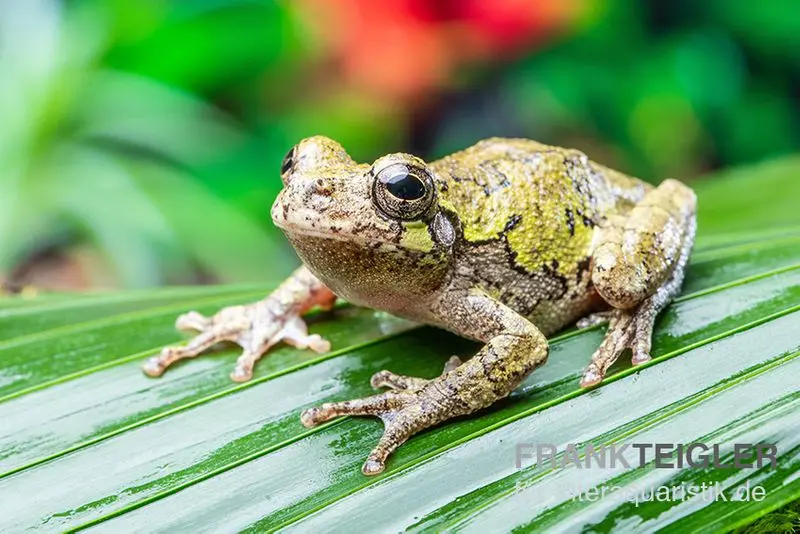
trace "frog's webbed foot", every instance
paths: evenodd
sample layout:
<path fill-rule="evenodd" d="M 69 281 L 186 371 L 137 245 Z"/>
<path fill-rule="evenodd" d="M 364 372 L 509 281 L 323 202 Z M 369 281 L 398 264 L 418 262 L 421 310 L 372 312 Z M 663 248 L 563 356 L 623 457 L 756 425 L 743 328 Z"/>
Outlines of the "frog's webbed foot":
<path fill-rule="evenodd" d="M 212 317 L 206 317 L 194 311 L 180 316 L 176 322 L 176 328 L 183 331 L 198 331 L 197 335 L 184 346 L 173 346 L 162 349 L 161 353 L 148 359 L 143 366 L 144 372 L 150 376 L 160 376 L 172 364 L 183 359 L 196 357 L 217 343 L 229 341 L 238 344 L 243 350 L 231 375 L 232 381 L 248 381 L 252 376 L 254 366 L 258 359 L 273 346 L 281 341 L 302 349 L 308 348 L 321 354 L 330 350 L 330 343 L 316 334 L 309 335 L 304 320 L 297 314 L 286 315 L 282 317 L 274 317 L 260 308 L 266 306 L 266 300 L 246 306 L 234 306 L 223 309 Z"/>
<path fill-rule="evenodd" d="M 463 363 L 457 358 L 450 358 L 439 377 L 429 380 L 399 375 L 386 371 L 381 371 L 373 376 L 371 382 L 375 387 L 389 387 L 388 391 L 362 399 L 330 403 L 306 410 L 301 415 L 301 421 L 308 428 L 340 416 L 378 416 L 384 422 L 384 432 L 376 447 L 372 450 L 362 468 L 363 474 L 374 475 L 383 471 L 387 457 L 413 435 L 425 429 L 450 419 L 472 413 L 488 406 L 512 392 L 529 373 L 546 361 L 548 354 L 548 345 L 544 336 L 533 324 L 495 299 L 479 291 L 464 291 L 457 289 L 443 295 L 434 306 L 434 311 L 456 309 L 455 321 L 448 325 L 456 331 L 470 332 L 486 344 L 476 355 Z"/>
<path fill-rule="evenodd" d="M 384 470 L 387 457 L 410 437 L 426 426 L 422 424 L 427 417 L 425 413 L 431 403 L 426 401 L 426 395 L 424 390 L 392 390 L 365 398 L 347 401 L 328 403 L 304 411 L 301 416 L 301 421 L 305 427 L 312 427 L 334 418 L 347 415 L 360 416 L 377 416 L 384 422 L 384 432 L 377 445 L 369 455 L 361 470 L 367 475 L 377 475 Z"/>
<path fill-rule="evenodd" d="M 440 397 L 436 389 L 425 388 L 435 380 L 400 375 L 384 370 L 373 375 L 370 382 L 374 388 L 389 388 L 386 392 L 360 399 L 330 403 L 306 410 L 301 415 L 301 421 L 305 427 L 312 427 L 334 418 L 342 416 L 377 416 L 384 422 L 384 432 L 376 447 L 371 452 L 362 468 L 362 472 L 367 475 L 379 474 L 384 470 L 387 457 L 410 437 L 421 430 L 428 427 L 446 417 Z M 452 356 L 444 366 L 443 376 L 463 363 L 457 356 Z"/>
<path fill-rule="evenodd" d="M 639 365 L 650 360 L 651 339 L 654 321 L 657 313 L 649 299 L 638 309 L 634 311 L 626 310 L 613 310 L 609 312 L 609 328 L 603 341 L 592 357 L 590 363 L 584 371 L 580 384 L 583 387 L 590 387 L 602 381 L 608 369 L 619 357 L 625 349 L 632 349 L 632 365 Z"/>
<path fill-rule="evenodd" d="M 196 357 L 218 343 L 231 342 L 238 344 L 243 350 L 231 375 L 231 379 L 238 382 L 248 381 L 252 376 L 254 366 L 258 359 L 274 345 L 282 341 L 301 349 L 307 348 L 320 353 L 330 351 L 330 343 L 316 334 L 309 335 L 301 314 L 310 307 L 318 304 L 324 307 L 331 307 L 336 297 L 307 271 L 302 268 L 297 271 L 270 296 L 260 301 L 244 306 L 232 306 L 224 308 L 210 318 L 194 311 L 181 315 L 176 322 L 176 328 L 183 331 L 194 331 L 199 333 L 184 346 L 165 347 L 161 353 L 146 360 L 143 366 L 144 373 L 154 377 L 160 376 L 172 364 L 183 359 Z"/>

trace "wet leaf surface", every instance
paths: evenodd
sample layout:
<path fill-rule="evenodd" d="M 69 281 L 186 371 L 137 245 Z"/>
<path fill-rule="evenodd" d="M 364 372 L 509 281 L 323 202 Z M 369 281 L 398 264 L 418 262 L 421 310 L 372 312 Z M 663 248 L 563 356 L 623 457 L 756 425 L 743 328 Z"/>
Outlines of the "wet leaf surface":
<path fill-rule="evenodd" d="M 433 328 L 418 326 L 383 313 L 346 306 L 314 317 L 310 328 L 332 340 L 334 352 L 322 355 L 281 347 L 258 364 L 253 382 L 237 385 L 227 378 L 238 352 L 231 347 L 178 365 L 159 380 L 147 378 L 138 369 L 144 357 L 182 338 L 173 328 L 174 316 L 193 308 L 210 314 L 222 306 L 258 299 L 268 287 L 216 287 L 164 289 L 145 292 L 0 300 L 0 493 L 6 513 L 0 515 L 0 531 L 89 529 L 113 532 L 247 530 L 347 531 L 382 530 L 535 531 L 544 528 L 606 532 L 625 530 L 711 531 L 748 521 L 800 496 L 800 236 L 797 214 L 773 213 L 787 195 L 798 192 L 796 161 L 765 166 L 699 187 L 701 231 L 682 294 L 657 321 L 652 363 L 640 369 L 617 363 L 613 377 L 591 392 L 578 389 L 578 378 L 605 329 L 569 330 L 553 338 L 550 360 L 508 399 L 472 417 L 463 418 L 415 436 L 391 458 L 385 475 L 364 478 L 359 467 L 382 431 L 377 420 L 347 418 L 308 431 L 299 424 L 298 413 L 310 405 L 369 394 L 369 377 L 381 368 L 418 376 L 435 376 L 450 354 L 471 355 L 477 345 Z M 548 468 L 531 462 L 515 467 L 518 443 L 551 443 L 562 449 L 569 443 L 635 443 L 718 443 L 729 454 L 734 443 L 772 442 L 778 448 L 777 469 L 655 469 L 651 452 L 642 465 L 604 469 Z M 730 500 L 700 496 L 667 502 L 646 499 L 648 487 L 711 484 Z M 767 492 L 761 501 L 731 502 L 730 497 L 758 484 Z M 773 193 L 759 191 L 748 205 L 734 192 L 758 186 L 759 172 Z M 572 499 L 574 495 L 604 488 L 618 488 L 598 500 Z"/>

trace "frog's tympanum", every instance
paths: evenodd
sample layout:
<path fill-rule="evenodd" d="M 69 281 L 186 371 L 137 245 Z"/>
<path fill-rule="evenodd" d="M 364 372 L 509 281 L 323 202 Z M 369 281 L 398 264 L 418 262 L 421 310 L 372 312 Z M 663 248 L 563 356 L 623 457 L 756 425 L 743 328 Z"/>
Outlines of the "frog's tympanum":
<path fill-rule="evenodd" d="M 325 404 L 302 412 L 301 421 L 307 428 L 344 415 L 370 415 L 382 418 L 386 430 L 362 468 L 369 476 L 383 471 L 387 457 L 415 433 L 452 418 L 480 410 L 509 395 L 528 374 L 548 360 L 547 336 L 580 319 L 579 326 L 609 320 L 608 333 L 584 370 L 581 386 L 595 386 L 624 349 L 631 349 L 634 365 L 649 361 L 654 319 L 680 288 L 696 230 L 694 192 L 676 180 L 665 180 L 658 188 L 593 162 L 579 151 L 544 145 L 530 140 L 493 138 L 431 163 L 404 153 L 389 154 L 370 164 L 355 163 L 338 143 L 323 136 L 303 140 L 286 155 L 281 171 L 284 188 L 271 209 L 274 223 L 283 230 L 304 264 L 264 300 L 245 306 L 228 307 L 208 318 L 193 311 L 179 318 L 176 327 L 200 332 L 184 347 L 170 347 L 146 362 L 144 371 L 156 377 L 177 360 L 194 357 L 220 341 L 232 341 L 244 347 L 231 378 L 237 381 L 250 380 L 255 362 L 278 341 L 320 352 L 329 351 L 329 343 L 317 335 L 309 335 L 301 315 L 312 307 L 330 308 L 337 298 L 442 328 L 484 344 L 467 362 L 451 357 L 440 376 L 432 379 L 404 376 L 385 370 L 373 375 L 371 385 L 386 391 L 366 398 Z"/>

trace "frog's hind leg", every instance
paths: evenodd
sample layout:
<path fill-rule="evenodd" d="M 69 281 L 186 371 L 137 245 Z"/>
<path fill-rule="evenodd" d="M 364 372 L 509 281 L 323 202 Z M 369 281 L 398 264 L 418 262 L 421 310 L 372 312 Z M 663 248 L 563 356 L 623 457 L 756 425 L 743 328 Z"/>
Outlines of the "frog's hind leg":
<path fill-rule="evenodd" d="M 454 330 L 474 332 L 476 338 L 487 343 L 476 355 L 462 363 L 454 357 L 446 366 L 443 374 L 430 380 L 404 376 L 382 371 L 373 378 L 373 385 L 388 386 L 390 390 L 365 398 L 323 404 L 303 411 L 301 421 L 305 427 L 313 427 L 340 416 L 377 416 L 384 422 L 384 433 L 362 467 L 363 474 L 374 475 L 383 471 L 388 456 L 414 434 L 450 419 L 469 414 L 486 407 L 510 394 L 530 372 L 545 362 L 549 352 L 546 338 L 532 323 L 490 296 L 476 289 L 456 287 L 441 296 L 434 305 L 434 309 L 452 311 L 447 325 Z"/>
<path fill-rule="evenodd" d="M 686 265 L 694 240 L 696 225 L 695 213 L 696 199 L 692 190 L 676 180 L 667 180 L 658 187 L 649 192 L 633 209 L 628 216 L 611 219 L 601 231 L 600 240 L 594 255 L 592 281 L 600 296 L 613 307 L 609 315 L 609 327 L 604 341 L 594 354 L 589 365 L 584 372 L 580 385 L 587 387 L 600 383 L 608 369 L 625 349 L 629 348 L 633 351 L 632 362 L 635 366 L 650 360 L 651 337 L 656 316 L 681 289 Z"/>

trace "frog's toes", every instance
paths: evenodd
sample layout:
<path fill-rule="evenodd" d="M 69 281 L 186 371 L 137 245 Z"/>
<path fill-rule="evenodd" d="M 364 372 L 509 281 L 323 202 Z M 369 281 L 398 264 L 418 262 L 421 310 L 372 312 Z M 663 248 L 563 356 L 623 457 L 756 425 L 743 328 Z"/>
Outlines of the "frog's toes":
<path fill-rule="evenodd" d="M 329 351 L 331 347 L 329 342 L 317 334 L 308 334 L 307 325 L 299 315 L 295 315 L 285 320 L 282 327 L 276 331 L 273 325 L 268 325 L 261 330 L 258 325 L 254 326 L 252 333 L 243 334 L 242 339 L 235 341 L 245 349 L 237 360 L 234 370 L 230 376 L 233 381 L 240 382 L 249 381 L 252 377 L 255 364 L 268 349 L 282 341 L 299 349 L 310 349 L 318 353 L 324 353 Z"/>
<path fill-rule="evenodd" d="M 410 437 L 421 430 L 450 417 L 452 408 L 435 385 L 430 385 L 438 379 L 432 380 L 395 374 L 389 371 L 383 370 L 372 376 L 371 383 L 374 388 L 387 387 L 389 391 L 361 399 L 329 403 L 302 411 L 301 421 L 304 426 L 311 427 L 341 416 L 376 416 L 382 420 L 385 427 L 383 435 L 364 463 L 362 472 L 367 475 L 379 474 L 384 470 L 387 457 Z M 443 370 L 443 376 L 463 363 L 457 356 L 453 356 L 446 363 Z"/>
<path fill-rule="evenodd" d="M 415 391 L 420 389 L 430 382 L 430 379 L 425 379 L 397 374 L 387 370 L 383 370 L 374 374 L 371 378 L 370 382 L 373 388 L 377 389 L 382 388 L 387 388 L 399 391 Z M 445 363 L 442 373 L 443 375 L 459 366 L 462 362 L 458 356 L 453 356 Z"/>
<path fill-rule="evenodd" d="M 304 320 L 296 313 L 287 313 L 282 315 L 273 311 L 268 300 L 245 306 L 233 306 L 224 308 L 212 317 L 206 317 L 194 311 L 181 315 L 176 322 L 177 329 L 199 332 L 186 345 L 166 347 L 159 354 L 148 359 L 143 366 L 143 371 L 150 376 L 157 377 L 164 373 L 167 368 L 179 360 L 196 357 L 220 342 L 232 342 L 238 344 L 243 350 L 231 375 L 231 379 L 237 382 L 251 380 L 255 363 L 274 345 L 282 341 L 301 349 L 310 349 L 320 353 L 330 351 L 330 343 L 318 335 L 309 335 Z"/>
<path fill-rule="evenodd" d="M 171 364 L 182 359 L 195 357 L 215 344 L 228 338 L 226 329 L 215 326 L 216 318 L 208 318 L 195 311 L 191 311 L 178 317 L 175 324 L 177 329 L 183 331 L 194 331 L 199 333 L 184 346 L 165 347 L 160 354 L 147 359 L 143 366 L 143 371 L 148 375 L 154 377 L 161 376 Z"/>
<path fill-rule="evenodd" d="M 591 387 L 601 382 L 610 366 L 618 359 L 621 353 L 627 349 L 632 349 L 632 356 L 631 361 L 634 366 L 650 361 L 651 340 L 654 320 L 654 314 L 650 312 L 648 306 L 644 306 L 637 311 L 611 310 L 609 327 L 603 342 L 593 355 L 590 363 L 584 371 L 583 376 L 580 383 L 581 387 Z"/>
<path fill-rule="evenodd" d="M 430 426 L 430 419 L 437 419 L 431 411 L 439 406 L 429 400 L 425 390 L 411 392 L 390 390 L 386 392 L 361 399 L 323 404 L 321 406 L 305 410 L 301 415 L 301 423 L 309 428 L 341 416 L 377 416 L 384 422 L 384 432 L 377 445 L 369 455 L 362 468 L 363 473 L 367 475 L 376 475 L 384 470 L 387 457 L 410 437 L 423 428 Z"/>
<path fill-rule="evenodd" d="M 371 386 L 376 389 L 385 388 L 398 391 L 403 391 L 407 390 L 414 391 L 421 389 L 429 380 L 420 378 L 396 374 L 387 370 L 383 370 L 376 373 L 371 377 L 370 382 Z"/>
<path fill-rule="evenodd" d="M 182 359 L 194 357 L 198 355 L 223 339 L 213 332 L 203 332 L 193 338 L 187 345 L 181 346 L 165 347 L 158 355 L 148 358 L 143 365 L 142 369 L 148 376 L 155 377 L 161 376 L 168 367 L 177 361 Z"/>
<path fill-rule="evenodd" d="M 320 406 L 304 410 L 301 415 L 301 423 L 308 428 L 315 426 L 338 417 L 351 415 L 360 416 L 377 416 L 382 418 L 403 406 L 404 397 L 412 394 L 402 392 L 388 391 L 383 393 L 359 399 L 329 403 L 325 403 Z"/>
<path fill-rule="evenodd" d="M 331 343 L 317 334 L 308 334 L 306 322 L 300 316 L 296 316 L 286 322 L 284 326 L 270 341 L 270 345 L 282 341 L 299 349 L 310 349 L 318 353 L 324 353 L 330 351 L 331 347 Z"/>
<path fill-rule="evenodd" d="M 183 331 L 194 331 L 201 332 L 207 329 L 212 323 L 212 319 L 205 316 L 195 311 L 191 311 L 181 315 L 177 319 L 175 325 L 176 329 Z"/>

